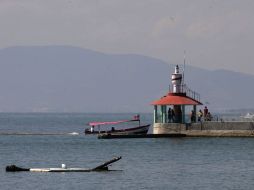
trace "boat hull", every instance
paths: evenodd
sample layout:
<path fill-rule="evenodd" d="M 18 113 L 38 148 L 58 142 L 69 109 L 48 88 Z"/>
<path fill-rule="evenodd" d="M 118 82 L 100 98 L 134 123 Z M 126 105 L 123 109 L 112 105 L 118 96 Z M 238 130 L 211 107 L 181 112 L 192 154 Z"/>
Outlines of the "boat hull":
<path fill-rule="evenodd" d="M 99 131 L 95 131 L 91 132 L 90 129 L 86 129 L 85 132 L 85 134 L 101 134 L 105 133 L 112 134 L 146 134 L 148 132 L 150 125 L 150 124 L 146 125 L 140 126 L 137 127 L 124 129 L 116 130 Z"/>

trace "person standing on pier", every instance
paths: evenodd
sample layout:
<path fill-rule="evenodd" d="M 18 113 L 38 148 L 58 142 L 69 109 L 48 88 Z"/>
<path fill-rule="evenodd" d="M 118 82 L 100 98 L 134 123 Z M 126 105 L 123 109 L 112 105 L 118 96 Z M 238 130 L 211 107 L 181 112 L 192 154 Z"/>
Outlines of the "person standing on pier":
<path fill-rule="evenodd" d="M 207 121 L 207 118 L 208 110 L 207 106 L 205 106 L 204 111 L 204 120 Z"/>
<path fill-rule="evenodd" d="M 191 121 L 192 123 L 195 122 L 195 115 L 194 110 L 192 110 L 190 116 Z"/>
<path fill-rule="evenodd" d="M 169 106 L 168 113 L 168 121 L 169 123 L 172 122 L 172 111 L 170 107 Z"/>
<path fill-rule="evenodd" d="M 201 122 L 203 115 L 203 113 L 201 109 L 200 109 L 198 113 L 198 121 Z"/>

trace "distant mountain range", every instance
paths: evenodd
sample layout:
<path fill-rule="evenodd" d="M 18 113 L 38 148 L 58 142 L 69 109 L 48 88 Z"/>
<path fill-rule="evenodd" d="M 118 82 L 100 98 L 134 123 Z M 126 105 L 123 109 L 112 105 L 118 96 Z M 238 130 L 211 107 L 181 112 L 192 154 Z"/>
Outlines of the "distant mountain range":
<path fill-rule="evenodd" d="M 152 112 L 153 108 L 150 104 L 152 101 L 159 98 L 167 93 L 171 74 L 174 70 L 174 65 L 170 65 L 160 60 L 145 56 L 130 54 L 123 55 L 115 54 L 106 54 L 81 48 L 66 46 L 34 46 L 30 47 L 13 47 L 0 50 L 0 111 L 5 112 L 113 112 Z M 218 111 L 223 111 L 227 109 L 248 108 L 254 108 L 254 90 L 253 86 L 254 82 L 254 75 L 250 75 L 224 70 L 219 70 L 213 71 L 187 66 L 185 71 L 185 80 L 188 86 L 201 94 L 201 101 L 212 109 Z"/>

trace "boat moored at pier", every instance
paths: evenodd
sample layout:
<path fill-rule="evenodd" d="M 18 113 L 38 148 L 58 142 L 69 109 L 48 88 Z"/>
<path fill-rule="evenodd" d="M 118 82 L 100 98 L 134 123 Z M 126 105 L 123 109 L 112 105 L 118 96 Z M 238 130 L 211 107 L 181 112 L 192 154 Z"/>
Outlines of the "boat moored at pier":
<path fill-rule="evenodd" d="M 91 127 L 86 129 L 85 130 L 85 134 L 101 134 L 105 133 L 112 134 L 147 134 L 148 130 L 149 130 L 150 124 L 142 125 L 141 124 L 139 115 L 135 115 L 133 119 L 129 120 L 112 121 L 100 122 L 90 122 L 88 125 Z M 121 127 L 121 125 L 119 124 L 125 123 L 129 123 L 132 122 L 138 122 L 138 126 L 127 128 L 116 129 L 117 127 Z M 110 128 L 112 129 L 105 130 L 101 130 L 101 127 L 105 126 L 115 126 Z"/>

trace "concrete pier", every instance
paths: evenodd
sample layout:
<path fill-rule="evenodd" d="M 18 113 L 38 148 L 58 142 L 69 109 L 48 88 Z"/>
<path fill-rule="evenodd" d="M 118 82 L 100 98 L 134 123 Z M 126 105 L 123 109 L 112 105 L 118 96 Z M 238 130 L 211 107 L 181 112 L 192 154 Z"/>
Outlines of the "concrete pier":
<path fill-rule="evenodd" d="M 179 123 L 154 123 L 153 128 L 153 134 L 184 134 L 188 137 L 242 137 L 254 137 L 254 122 L 237 122 L 239 121 L 231 122 L 214 122 L 208 121 L 210 122 L 188 123 L 183 124 Z"/>

